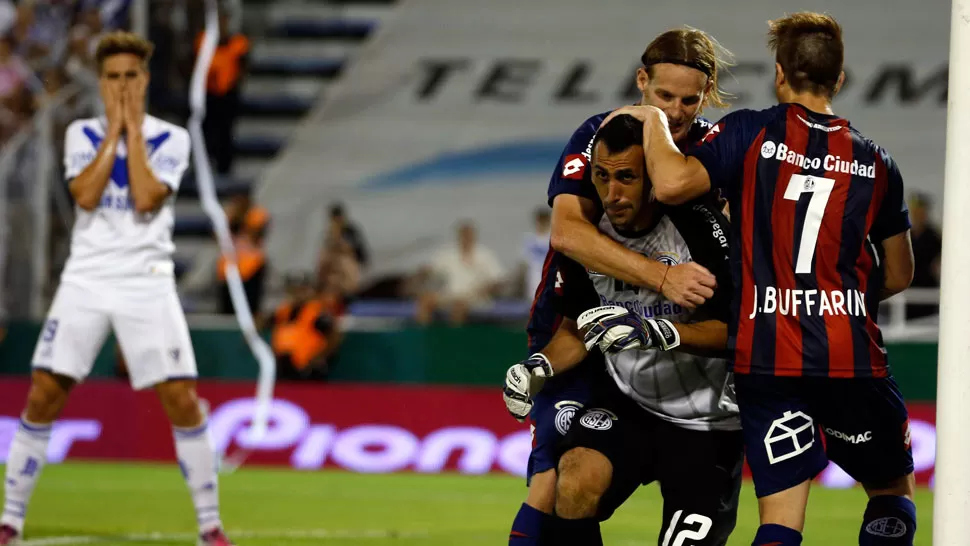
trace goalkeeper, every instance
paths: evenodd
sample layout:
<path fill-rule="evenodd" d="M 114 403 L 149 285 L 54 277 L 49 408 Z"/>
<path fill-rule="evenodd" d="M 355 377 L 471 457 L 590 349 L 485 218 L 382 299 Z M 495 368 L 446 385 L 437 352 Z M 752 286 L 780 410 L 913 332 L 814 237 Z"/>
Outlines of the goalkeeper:
<path fill-rule="evenodd" d="M 667 209 L 653 198 L 643 156 L 642 123 L 623 114 L 601 128 L 593 141 L 592 181 L 606 211 L 598 225 L 602 232 L 633 250 L 670 265 L 694 261 L 712 271 L 719 281 L 717 294 L 693 313 L 671 302 L 660 293 L 620 282 L 566 259 L 561 263 L 564 320 L 544 351 L 508 369 L 504 399 L 511 414 L 521 420 L 529 413 L 534 395 L 544 379 L 574 367 L 585 353 L 597 347 L 604 355 L 608 373 L 592 379 L 590 400 L 575 416 L 559 452 L 554 520 L 549 523 L 549 544 L 602 545 L 598 526 L 642 484 L 659 481 L 664 502 L 659 544 L 724 545 L 735 524 L 743 455 L 740 427 L 727 360 L 715 356 L 726 354 L 728 333 L 725 321 L 728 307 L 723 295 L 729 292 L 727 224 L 714 198 Z"/>

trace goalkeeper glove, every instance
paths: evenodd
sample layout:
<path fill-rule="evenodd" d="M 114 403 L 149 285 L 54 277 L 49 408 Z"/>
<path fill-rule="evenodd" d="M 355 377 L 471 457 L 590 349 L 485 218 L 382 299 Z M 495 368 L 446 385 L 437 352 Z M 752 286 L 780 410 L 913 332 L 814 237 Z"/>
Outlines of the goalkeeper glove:
<path fill-rule="evenodd" d="M 576 323 L 583 336 L 587 350 L 592 350 L 593 346 L 598 346 L 604 355 L 629 350 L 656 348 L 662 351 L 674 349 L 680 345 L 680 334 L 670 321 L 665 319 L 645 319 L 621 306 L 604 306 L 591 309 L 581 314 Z"/>
<path fill-rule="evenodd" d="M 540 389 L 544 379 L 553 377 L 553 369 L 547 357 L 541 353 L 536 353 L 529 358 L 510 367 L 507 372 L 503 392 L 503 399 L 510 414 L 520 422 L 524 421 L 529 414 L 533 406 L 532 396 Z M 541 379 L 533 382 L 534 378 Z"/>

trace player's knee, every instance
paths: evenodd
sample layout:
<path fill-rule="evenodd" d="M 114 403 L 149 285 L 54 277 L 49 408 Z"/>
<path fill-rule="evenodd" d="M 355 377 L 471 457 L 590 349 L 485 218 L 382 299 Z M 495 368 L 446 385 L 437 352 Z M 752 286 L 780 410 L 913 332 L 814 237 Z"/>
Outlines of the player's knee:
<path fill-rule="evenodd" d="M 603 454 L 586 448 L 574 448 L 563 455 L 559 463 L 559 473 L 557 481 L 555 511 L 560 517 L 571 519 L 587 518 L 595 516 L 600 500 L 610 484 L 612 473 L 612 465 Z"/>
<path fill-rule="evenodd" d="M 866 482 L 862 484 L 870 498 L 880 496 L 895 496 L 906 497 L 912 500 L 915 494 L 915 477 L 913 473 L 895 479 L 878 482 Z"/>
<path fill-rule="evenodd" d="M 35 423 L 49 423 L 57 419 L 66 402 L 74 381 L 64 376 L 58 376 L 45 371 L 37 370 L 32 373 L 32 383 L 28 394 L 25 415 L 26 420 Z"/>
<path fill-rule="evenodd" d="M 203 419 L 193 381 L 171 381 L 158 385 L 157 390 L 163 406 L 172 424 L 177 427 L 191 427 L 199 425 Z"/>
<path fill-rule="evenodd" d="M 552 514 L 555 507 L 556 485 L 557 476 L 554 468 L 546 471 L 537 473 L 531 477 L 526 502 L 526 504 L 546 514 Z"/>

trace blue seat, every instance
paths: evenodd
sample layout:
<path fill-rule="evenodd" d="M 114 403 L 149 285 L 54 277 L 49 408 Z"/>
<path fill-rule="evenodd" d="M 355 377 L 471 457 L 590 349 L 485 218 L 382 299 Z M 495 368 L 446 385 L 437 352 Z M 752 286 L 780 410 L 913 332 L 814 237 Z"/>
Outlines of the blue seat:
<path fill-rule="evenodd" d="M 255 181 L 249 179 L 229 178 L 217 178 L 215 182 L 217 196 L 221 198 L 242 192 L 249 191 Z M 199 195 L 197 181 L 193 171 L 186 174 L 180 186 L 178 194 L 179 198 L 184 198 L 197 199 Z"/>
<path fill-rule="evenodd" d="M 310 111 L 316 99 L 293 96 L 285 94 L 277 94 L 266 96 L 244 96 L 241 101 L 241 110 L 244 115 L 253 116 L 268 116 L 279 117 L 290 116 L 299 117 Z"/>
<path fill-rule="evenodd" d="M 254 157 L 271 158 L 276 156 L 285 144 L 284 139 L 271 136 L 235 136 L 233 141 L 235 152 L 238 157 Z"/>
<path fill-rule="evenodd" d="M 174 223 L 173 235 L 176 237 L 212 237 L 212 226 L 208 217 L 203 214 L 200 215 L 184 216 L 177 216 Z"/>
<path fill-rule="evenodd" d="M 300 58 L 278 57 L 267 57 L 259 59 L 252 63 L 250 70 L 250 75 L 293 75 L 327 77 L 334 77 L 339 74 L 345 63 L 345 59 L 323 58 Z"/>
<path fill-rule="evenodd" d="M 323 39 L 364 39 L 376 28 L 378 23 L 376 20 L 339 18 L 318 20 L 309 20 L 298 18 L 287 18 L 276 23 L 269 30 L 270 35 L 277 37 Z"/>

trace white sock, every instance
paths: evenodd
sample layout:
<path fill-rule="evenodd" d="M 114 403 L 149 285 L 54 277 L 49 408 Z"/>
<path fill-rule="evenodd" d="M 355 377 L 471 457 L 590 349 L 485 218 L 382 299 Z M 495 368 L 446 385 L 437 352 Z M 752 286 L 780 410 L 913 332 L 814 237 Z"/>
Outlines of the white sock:
<path fill-rule="evenodd" d="M 22 420 L 10 447 L 6 464 L 5 497 L 3 513 L 0 519 L 0 524 L 10 525 L 22 533 L 28 504 L 42 469 L 46 462 L 46 454 L 52 428 L 52 424 L 40 425 Z"/>
<path fill-rule="evenodd" d="M 191 493 L 201 534 L 220 527 L 217 467 L 217 459 L 210 440 L 206 422 L 197 427 L 189 428 L 173 427 L 178 461 L 181 470 Z"/>

